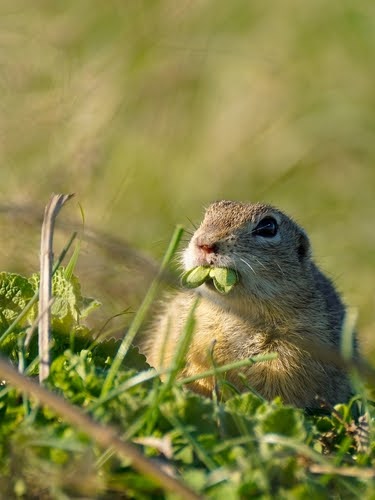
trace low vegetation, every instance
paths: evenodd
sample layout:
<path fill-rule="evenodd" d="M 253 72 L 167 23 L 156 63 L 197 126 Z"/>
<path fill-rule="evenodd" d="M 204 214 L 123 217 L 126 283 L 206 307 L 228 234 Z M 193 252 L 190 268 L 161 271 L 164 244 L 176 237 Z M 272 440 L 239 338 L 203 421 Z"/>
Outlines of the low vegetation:
<path fill-rule="evenodd" d="M 141 499 L 156 498 L 197 497 L 237 499 L 246 498 L 357 498 L 372 498 L 375 493 L 375 445 L 371 437 L 375 413 L 355 377 L 358 393 L 348 403 L 322 409 L 321 414 L 307 414 L 302 410 L 286 406 L 279 400 L 268 402 L 252 392 L 240 394 L 225 382 L 225 374 L 213 366 L 218 385 L 227 396 L 223 401 L 215 393 L 210 400 L 191 393 L 184 387 L 188 380 L 178 379 L 186 341 L 178 347 L 174 367 L 162 378 L 148 366 L 144 357 L 129 341 L 107 338 L 105 328 L 99 334 L 85 325 L 85 320 L 100 303 L 83 295 L 71 261 L 66 268 L 60 267 L 53 276 L 52 332 L 50 374 L 44 385 L 50 391 L 60 396 L 106 429 L 112 429 L 125 443 L 130 443 L 156 471 L 160 471 L 160 477 L 145 475 L 133 460 L 113 447 L 103 447 L 95 434 L 71 424 L 64 413 L 52 409 L 53 405 L 40 404 L 39 399 L 3 379 L 0 391 L 0 490 L 3 498 L 46 499 L 93 498 L 97 499 L 130 498 Z M 3 272 L 0 276 L 0 351 L 26 376 L 35 377 L 38 372 L 38 340 L 34 325 L 38 314 L 36 298 L 40 279 L 35 274 L 29 277 Z M 158 288 L 154 283 L 128 333 L 134 337 Z M 164 481 L 167 473 L 188 492 L 173 493 L 173 488 Z M 194 328 L 193 310 L 185 332 L 187 340 Z M 248 362 L 267 362 L 261 357 Z"/>

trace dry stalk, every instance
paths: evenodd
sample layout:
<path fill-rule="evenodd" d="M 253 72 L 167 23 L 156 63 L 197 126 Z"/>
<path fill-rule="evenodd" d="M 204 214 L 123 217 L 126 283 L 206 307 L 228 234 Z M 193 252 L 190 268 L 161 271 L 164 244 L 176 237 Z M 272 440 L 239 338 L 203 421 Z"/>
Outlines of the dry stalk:
<path fill-rule="evenodd" d="M 40 264 L 40 277 L 39 310 L 41 313 L 39 319 L 39 336 L 38 340 L 40 364 L 39 371 L 39 378 L 40 384 L 49 374 L 49 352 L 50 330 L 50 323 L 51 315 L 50 310 L 53 256 L 53 236 L 55 220 L 61 208 L 73 195 L 69 195 L 58 194 L 52 196 L 45 209 L 44 218 L 42 226 L 41 237 Z"/>

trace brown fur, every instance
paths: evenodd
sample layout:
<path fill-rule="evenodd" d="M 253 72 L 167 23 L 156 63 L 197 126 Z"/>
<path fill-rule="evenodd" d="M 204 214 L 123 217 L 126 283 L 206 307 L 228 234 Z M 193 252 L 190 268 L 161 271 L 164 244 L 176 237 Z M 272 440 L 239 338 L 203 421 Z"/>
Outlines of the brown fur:
<path fill-rule="evenodd" d="M 346 374 L 333 363 L 321 361 L 306 348 L 307 343 L 338 350 L 345 308 L 331 281 L 323 275 L 312 261 L 308 237 L 296 223 L 276 208 L 268 205 L 220 201 L 209 206 L 203 220 L 184 253 L 184 267 L 189 269 L 198 265 L 208 265 L 236 269 L 240 282 L 226 295 L 220 295 L 209 282 L 192 292 L 181 291 L 166 301 L 162 313 L 152 326 L 145 349 L 149 362 L 157 368 L 169 367 L 173 359 L 177 343 L 186 322 L 187 315 L 198 293 L 202 297 L 196 309 L 196 328 L 188 351 L 182 377 L 194 375 L 212 368 L 212 356 L 218 366 L 259 354 L 277 353 L 277 359 L 259 363 L 226 374 L 226 378 L 241 390 L 247 389 L 238 373 L 243 373 L 247 383 L 268 400 L 280 395 L 284 402 L 300 407 L 318 407 L 317 396 L 333 404 L 347 400 L 350 395 L 350 385 Z M 260 220 L 271 215 L 278 223 L 278 234 L 272 238 L 257 237 L 251 232 Z M 191 388 L 198 393 L 210 395 L 215 387 L 213 377 L 201 379 L 191 384 Z M 208 253 L 202 249 L 205 245 L 215 249 Z"/>

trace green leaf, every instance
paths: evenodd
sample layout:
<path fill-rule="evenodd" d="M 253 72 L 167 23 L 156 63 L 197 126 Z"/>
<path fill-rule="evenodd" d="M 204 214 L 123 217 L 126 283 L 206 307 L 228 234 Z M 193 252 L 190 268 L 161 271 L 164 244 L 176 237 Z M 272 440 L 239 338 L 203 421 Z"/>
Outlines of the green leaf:
<path fill-rule="evenodd" d="M 226 410 L 239 415 L 244 415 L 248 416 L 253 415 L 258 408 L 264 403 L 260 398 L 249 392 L 247 392 L 233 397 L 227 400 L 225 406 Z"/>
<path fill-rule="evenodd" d="M 225 294 L 229 293 L 236 283 L 237 283 L 238 279 L 237 273 L 231 269 L 221 267 L 210 268 L 209 275 L 213 280 L 215 288 L 221 293 Z"/>
<path fill-rule="evenodd" d="M 94 298 L 88 297 L 82 297 L 81 305 L 80 310 L 80 316 L 81 318 L 85 318 L 93 311 L 101 306 L 100 302 Z"/>
<path fill-rule="evenodd" d="M 261 415 L 258 411 L 259 418 L 257 430 L 261 435 L 271 433 L 278 434 L 299 439 L 304 439 L 306 432 L 303 425 L 303 415 L 301 411 L 295 408 L 283 406 L 274 407 L 271 405 L 266 407 L 265 415 Z"/>
<path fill-rule="evenodd" d="M 67 273 L 64 267 L 60 267 L 54 274 L 52 278 L 52 293 L 54 300 L 51 308 L 52 322 L 52 329 L 67 334 L 71 332 L 80 320 L 87 317 L 90 312 L 100 306 L 100 303 L 94 299 L 82 296 L 80 284 L 77 277 L 73 274 Z M 38 288 L 40 280 L 39 275 L 33 274 L 29 281 L 33 285 L 34 289 Z"/>
<path fill-rule="evenodd" d="M 108 357 L 112 363 L 112 361 L 116 354 L 121 344 L 121 339 L 109 338 L 95 345 L 92 351 L 97 363 L 104 366 L 104 362 Z M 151 368 L 147 363 L 145 355 L 141 353 L 137 346 L 131 345 L 123 361 L 122 366 L 128 369 L 133 369 L 139 371 L 148 370 Z"/>
<path fill-rule="evenodd" d="M 25 307 L 34 294 L 34 291 L 32 286 L 25 277 L 14 273 L 0 272 L 0 331 L 4 332 L 8 327 L 17 317 Z M 33 311 L 30 311 L 28 315 L 22 321 L 21 327 L 30 322 L 34 316 Z"/>
<path fill-rule="evenodd" d="M 195 288 L 203 284 L 207 279 L 212 278 L 215 287 L 219 293 L 225 294 L 229 293 L 234 286 L 238 281 L 238 277 L 236 271 L 222 267 L 216 267 L 198 266 L 183 273 L 181 280 L 183 285 L 189 288 Z"/>
<path fill-rule="evenodd" d="M 189 288 L 194 288 L 198 287 L 204 283 L 209 276 L 210 271 L 209 267 L 202 266 L 198 266 L 182 274 L 181 280 L 183 285 Z"/>

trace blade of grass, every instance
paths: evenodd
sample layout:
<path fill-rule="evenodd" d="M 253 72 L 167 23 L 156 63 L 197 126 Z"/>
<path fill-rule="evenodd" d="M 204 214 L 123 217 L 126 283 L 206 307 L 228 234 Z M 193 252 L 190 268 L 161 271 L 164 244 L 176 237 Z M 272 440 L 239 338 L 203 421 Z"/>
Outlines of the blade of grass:
<path fill-rule="evenodd" d="M 81 249 L 81 244 L 82 240 L 80 239 L 77 243 L 73 253 L 68 263 L 65 268 L 65 276 L 69 281 L 71 278 L 77 263 L 79 254 Z M 78 202 L 78 206 L 80 210 L 82 221 L 82 231 L 84 231 L 85 224 L 85 220 L 84 211 L 82 205 Z"/>
<path fill-rule="evenodd" d="M 190 444 L 199 458 L 205 465 L 211 472 L 216 469 L 218 465 L 208 454 L 204 448 L 188 431 L 186 425 L 180 422 L 178 418 L 171 414 L 165 414 L 164 412 L 164 417 L 172 424 L 174 428 L 179 430 L 180 432 Z"/>
<path fill-rule="evenodd" d="M 184 328 L 183 332 L 178 341 L 176 351 L 170 371 L 167 379 L 162 389 L 163 393 L 164 391 L 168 392 L 174 383 L 176 379 L 179 370 L 183 367 L 185 363 L 185 359 L 194 331 L 196 322 L 195 319 L 195 312 L 199 302 L 200 297 L 198 295 L 194 302 L 189 311 Z"/>
<path fill-rule="evenodd" d="M 375 478 L 375 470 L 372 468 L 362 468 L 351 466 L 340 467 L 336 467 L 333 465 L 328 465 L 312 464 L 309 468 L 313 474 L 323 474 L 336 475 L 346 477 L 351 477 L 364 480 L 373 479 Z"/>
<path fill-rule="evenodd" d="M 110 368 L 102 389 L 101 396 L 104 397 L 109 391 L 112 385 L 114 379 L 135 337 L 144 321 L 149 310 L 159 290 L 162 276 L 174 255 L 176 251 L 184 230 L 183 230 L 182 226 L 177 226 L 175 230 L 157 275 L 150 287 L 130 326 L 128 332 L 122 341 Z"/>
<path fill-rule="evenodd" d="M 159 376 L 160 372 L 155 371 L 154 369 L 150 369 L 139 373 L 109 392 L 103 397 L 101 397 L 96 401 L 88 406 L 87 409 L 88 412 L 92 412 L 98 408 L 98 407 L 116 397 L 126 391 L 136 386 Z"/>
<path fill-rule="evenodd" d="M 186 355 L 192 336 L 194 332 L 195 322 L 194 314 L 199 301 L 199 297 L 197 297 L 190 309 L 186 320 L 182 334 L 179 338 L 174 358 L 170 366 L 165 372 L 168 374 L 167 379 L 164 384 L 161 384 L 159 389 L 159 380 L 156 380 L 153 390 L 154 397 L 150 404 L 147 413 L 149 414 L 147 432 L 151 433 L 159 414 L 159 407 L 164 398 L 168 395 L 176 379 L 178 372 L 184 364 L 184 359 Z M 159 372 L 160 374 L 164 372 Z"/>
<path fill-rule="evenodd" d="M 81 241 L 77 241 L 75 248 L 71 257 L 68 263 L 65 268 L 65 276 L 67 280 L 70 280 L 72 276 L 78 260 L 79 255 L 81 248 Z"/>
<path fill-rule="evenodd" d="M 255 363 L 277 359 L 277 353 L 270 353 L 268 354 L 255 356 L 224 365 L 215 367 L 211 369 L 189 377 L 176 381 L 177 386 L 182 386 L 203 378 L 214 376 L 219 373 L 223 373 L 227 371 L 253 365 Z"/>
<path fill-rule="evenodd" d="M 358 317 L 358 310 L 354 308 L 349 308 L 346 312 L 341 334 L 340 351 L 342 357 L 345 362 L 350 363 L 356 356 L 354 351 L 356 326 Z M 359 375 L 357 367 L 350 366 L 349 373 L 352 388 L 356 394 L 361 396 L 361 411 L 364 413 L 368 412 L 367 397 L 363 381 Z"/>
<path fill-rule="evenodd" d="M 354 309 L 350 309 L 346 312 L 341 334 L 341 344 L 340 346 L 341 354 L 344 360 L 350 360 L 353 355 L 353 350 L 354 340 L 355 328 L 357 321 L 358 315 L 358 311 Z"/>

